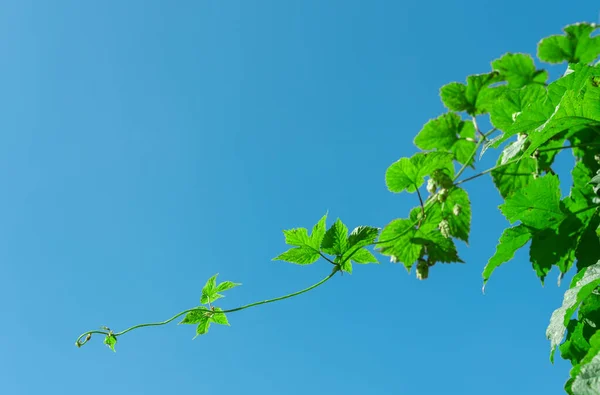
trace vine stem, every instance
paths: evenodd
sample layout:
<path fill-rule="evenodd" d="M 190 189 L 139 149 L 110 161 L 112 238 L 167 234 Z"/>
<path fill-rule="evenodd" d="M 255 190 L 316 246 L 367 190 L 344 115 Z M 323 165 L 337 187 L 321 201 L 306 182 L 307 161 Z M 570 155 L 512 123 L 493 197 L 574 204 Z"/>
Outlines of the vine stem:
<path fill-rule="evenodd" d="M 309 287 L 296 292 L 279 297 L 265 300 L 245 305 L 232 309 L 220 311 L 219 313 L 231 313 L 247 309 L 256 306 L 275 302 L 290 298 L 307 292 L 320 286 L 332 278 L 340 269 L 338 266 L 335 266 L 330 275 L 329 275 L 317 283 L 312 285 Z M 126 329 L 120 332 L 112 333 L 113 336 L 118 337 L 127 333 L 133 330 L 146 327 L 159 326 L 165 325 L 170 323 L 183 315 L 196 310 L 208 310 L 204 307 L 196 307 L 182 311 L 164 321 L 139 324 Z M 110 335 L 110 332 L 93 330 L 86 332 L 79 336 L 76 343 L 79 347 L 87 342 L 87 338 L 82 341 L 81 339 L 95 333 L 106 335 Z"/>
<path fill-rule="evenodd" d="M 422 215 L 423 220 L 425 217 L 425 209 L 423 201 L 419 188 L 415 185 L 417 194 L 419 201 L 421 209 Z"/>
<path fill-rule="evenodd" d="M 564 149 L 577 148 L 589 146 L 596 146 L 600 145 L 600 142 L 591 142 L 587 143 L 584 143 L 576 145 L 570 145 L 552 148 L 543 148 L 537 150 L 540 152 L 546 152 L 562 150 Z"/>
<path fill-rule="evenodd" d="M 513 163 L 517 162 L 522 159 L 520 157 L 515 159 L 514 159 L 507 162 L 503 164 L 498 165 L 483 171 L 470 177 L 464 179 L 454 183 L 454 185 L 459 185 L 489 173 L 495 170 Z"/>

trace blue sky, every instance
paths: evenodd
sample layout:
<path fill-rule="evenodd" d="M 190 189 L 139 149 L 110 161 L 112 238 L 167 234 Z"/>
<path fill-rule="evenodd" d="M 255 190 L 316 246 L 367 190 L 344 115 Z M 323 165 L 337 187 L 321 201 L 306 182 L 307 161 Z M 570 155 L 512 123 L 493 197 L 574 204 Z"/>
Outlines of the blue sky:
<path fill-rule="evenodd" d="M 489 63 L 507 51 L 534 53 L 539 38 L 558 33 L 567 23 L 598 20 L 597 1 L 510 1 L 411 2 L 389 1 L 47 1 L 14 0 L 0 4 L 1 92 L 0 193 L 0 295 L 1 301 L 0 392 L 7 394 L 154 394 L 177 393 L 254 394 L 560 394 L 570 366 L 562 360 L 551 366 L 545 331 L 551 312 L 560 304 L 565 287 L 556 288 L 556 270 L 542 288 L 523 252 L 493 275 L 485 296 L 481 294 L 481 272 L 507 222 L 497 209 L 500 199 L 487 176 L 467 184 L 474 212 L 470 245 L 458 247 L 466 265 L 436 265 L 425 282 L 382 257 L 382 265 L 362 266 L 312 292 L 290 300 L 229 315 L 231 327 L 212 327 L 209 334 L 192 341 L 194 327 L 172 326 L 138 330 L 120 338 L 114 354 L 96 337 L 80 350 L 73 345 L 79 333 L 106 325 L 118 331 L 136 323 L 161 320 L 198 303 L 201 287 L 210 275 L 243 283 L 222 299 L 221 307 L 230 308 L 304 288 L 330 273 L 330 265 L 320 262 L 307 268 L 270 260 L 285 249 L 281 229 L 311 226 L 329 209 L 330 223 L 338 216 L 352 228 L 359 225 L 383 226 L 418 204 L 414 195 L 389 194 L 383 181 L 386 168 L 397 159 L 417 152 L 411 141 L 424 123 L 444 112 L 437 91 L 443 84 L 489 70 Z M 560 158 L 563 169 L 572 161 L 567 151 Z M 480 169 L 494 162 L 489 153 Z M 565 68 L 551 68 L 554 77 Z"/>

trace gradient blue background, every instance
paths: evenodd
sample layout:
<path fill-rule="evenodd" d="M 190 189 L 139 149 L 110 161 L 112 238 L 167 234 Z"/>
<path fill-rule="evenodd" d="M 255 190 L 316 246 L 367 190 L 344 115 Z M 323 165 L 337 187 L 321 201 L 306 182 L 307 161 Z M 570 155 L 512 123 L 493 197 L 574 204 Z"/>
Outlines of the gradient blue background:
<path fill-rule="evenodd" d="M 487 176 L 467 184 L 474 210 L 470 247 L 458 246 L 467 265 L 436 265 L 427 281 L 419 282 L 399 265 L 356 266 L 353 276 L 337 277 L 325 286 L 300 297 L 230 315 L 231 327 L 212 327 L 208 335 L 192 341 L 194 327 L 172 326 L 139 330 L 120 338 L 114 354 L 96 337 L 81 350 L 73 345 L 78 334 L 105 324 L 118 331 L 136 323 L 165 319 L 198 303 L 201 286 L 212 274 L 245 284 L 229 292 L 220 305 L 228 308 L 302 289 L 330 273 L 330 265 L 320 262 L 307 268 L 270 260 L 285 249 L 281 229 L 312 225 L 329 209 L 330 222 L 339 216 L 351 227 L 365 224 L 383 226 L 417 204 L 415 195 L 394 195 L 385 190 L 384 171 L 393 161 L 416 152 L 411 141 L 426 121 L 444 112 L 437 91 L 443 84 L 489 70 L 489 62 L 508 51 L 534 53 L 538 40 L 573 22 L 598 20 L 597 1 L 296 1 L 13 1 L 0 2 L 0 263 L 0 392 L 4 394 L 164 394 L 168 393 L 261 394 L 561 394 L 570 366 L 560 359 L 553 367 L 548 360 L 549 344 L 544 334 L 551 312 L 560 304 L 565 287 L 556 288 L 556 269 L 542 288 L 523 252 L 495 273 L 484 297 L 481 292 L 481 272 L 507 222 L 497 209 L 500 199 Z M 562 153 L 560 172 L 573 162 L 569 152 Z M 553 78 L 562 73 L 565 65 L 551 68 Z M 482 169 L 494 159 L 485 155 Z"/>

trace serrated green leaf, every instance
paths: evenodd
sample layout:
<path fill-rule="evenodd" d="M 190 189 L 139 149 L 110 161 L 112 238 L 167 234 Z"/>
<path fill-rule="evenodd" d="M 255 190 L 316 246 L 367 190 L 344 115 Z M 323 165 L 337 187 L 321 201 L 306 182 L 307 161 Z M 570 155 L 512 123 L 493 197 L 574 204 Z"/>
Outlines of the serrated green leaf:
<path fill-rule="evenodd" d="M 234 288 L 234 287 L 242 285 L 241 283 L 235 283 L 231 281 L 225 281 L 221 283 L 216 287 L 216 292 L 221 292 Z"/>
<path fill-rule="evenodd" d="M 587 395 L 600 395 L 600 331 L 596 331 L 589 339 L 589 348 L 587 351 L 585 356 L 575 365 L 571 371 L 571 379 L 567 383 L 567 387 L 573 395 L 578 395 L 582 394 Z"/>
<path fill-rule="evenodd" d="M 528 155 L 547 141 L 554 135 L 560 133 L 564 130 L 576 128 L 579 124 L 584 123 L 576 118 L 570 119 L 576 121 L 575 124 L 569 124 L 570 120 L 564 119 L 564 111 L 559 112 L 566 91 L 581 92 L 592 79 L 598 76 L 600 70 L 582 65 L 573 65 L 573 72 L 551 83 L 547 89 L 535 91 L 529 88 L 531 96 L 526 105 L 522 109 L 520 113 L 512 114 L 514 121 L 512 125 L 508 128 L 500 139 L 494 141 L 494 147 L 496 147 L 511 136 L 520 133 L 532 135 L 540 135 L 544 130 L 544 136 L 537 136 L 536 140 L 540 140 L 536 146 L 525 154 Z M 495 102 L 495 106 L 501 106 L 502 100 Z M 542 92 L 547 93 L 542 98 Z M 569 106 L 569 112 L 574 111 Z M 550 118 L 555 120 L 550 122 Z"/>
<path fill-rule="evenodd" d="M 303 246 L 290 249 L 274 258 L 273 259 L 274 261 L 279 260 L 302 265 L 311 264 L 317 261 L 320 256 L 319 252 L 308 246 Z"/>
<path fill-rule="evenodd" d="M 292 248 L 272 259 L 274 261 L 279 260 L 302 265 L 311 264 L 317 261 L 320 256 L 319 251 L 325 232 L 327 213 L 313 227 L 310 237 L 306 228 L 297 228 L 283 231 L 285 236 L 286 244 L 296 246 L 296 248 Z"/>
<path fill-rule="evenodd" d="M 208 319 L 206 314 L 211 312 L 209 310 L 205 308 L 198 308 L 200 309 L 193 310 L 187 313 L 182 321 L 179 322 L 179 324 L 197 324 L 204 321 Z"/>
<path fill-rule="evenodd" d="M 528 184 L 534 180 L 533 176 L 536 170 L 536 164 L 534 159 L 528 158 L 523 158 L 520 160 L 503 166 L 491 172 L 493 181 L 501 196 L 506 199 L 516 192 L 525 188 Z M 496 166 L 500 164 L 503 158 L 499 156 Z"/>
<path fill-rule="evenodd" d="M 217 296 L 216 285 L 216 280 L 218 273 L 213 276 L 209 278 L 202 289 L 201 304 L 206 304 L 214 301 L 220 297 L 222 297 L 222 295 Z"/>
<path fill-rule="evenodd" d="M 349 259 L 345 260 L 338 260 L 341 262 L 340 267 L 340 269 L 344 272 L 348 272 L 346 273 L 352 274 L 352 269 L 353 271 L 351 260 Z"/>
<path fill-rule="evenodd" d="M 590 347 L 589 341 L 585 338 L 583 331 L 585 325 L 583 322 L 575 320 L 570 320 L 567 326 L 568 333 L 565 341 L 559 348 L 562 359 L 570 360 L 573 365 L 578 364 L 581 359 L 586 355 Z"/>
<path fill-rule="evenodd" d="M 379 237 L 378 246 L 381 254 L 394 257 L 399 262 L 403 263 L 406 268 L 410 269 L 414 263 L 419 257 L 424 245 L 414 243 L 412 239 L 416 234 L 417 231 L 412 220 L 404 219 L 396 219 L 391 222 L 384 228 Z"/>
<path fill-rule="evenodd" d="M 206 319 L 201 320 L 198 324 L 196 330 L 196 335 L 194 339 L 198 336 L 206 334 L 208 332 L 210 325 L 211 322 L 208 317 L 203 317 Z"/>
<path fill-rule="evenodd" d="M 345 253 L 348 248 L 348 229 L 344 223 L 338 218 L 334 224 L 327 230 L 324 236 L 323 240 L 321 244 L 321 250 L 328 254 L 337 255 L 341 255 Z"/>
<path fill-rule="evenodd" d="M 326 223 L 327 213 L 314 225 L 310 238 L 310 244 L 315 250 L 319 250 L 326 231 Z"/>
<path fill-rule="evenodd" d="M 452 187 L 449 191 L 446 200 L 443 204 L 436 204 L 429 207 L 424 221 L 422 221 L 422 226 L 429 226 L 433 229 L 438 228 L 441 221 L 445 219 L 448 223 L 450 230 L 449 234 L 454 237 L 462 240 L 467 244 L 469 238 L 471 219 L 471 204 L 467 192 L 463 189 L 456 187 Z M 417 207 L 411 211 L 410 218 L 414 221 L 422 218 L 421 208 Z M 457 210 L 458 214 L 454 212 L 456 206 L 458 206 Z"/>
<path fill-rule="evenodd" d="M 361 248 L 356 252 L 352 255 L 350 259 L 354 262 L 358 264 L 379 263 L 375 256 L 368 250 L 364 248 Z"/>
<path fill-rule="evenodd" d="M 541 40 L 538 45 L 537 53 L 540 60 L 550 63 L 560 63 L 566 61 L 570 63 L 590 63 L 600 55 L 600 37 L 590 37 L 590 35 L 598 26 L 594 24 L 584 23 L 577 23 L 564 28 L 566 35 L 554 35 Z"/>
<path fill-rule="evenodd" d="M 582 64 L 569 64 L 568 71 L 570 72 L 553 82 L 548 87 L 548 98 L 553 105 L 557 107 L 565 92 L 569 90 L 579 91 L 586 87 L 586 86 L 592 77 L 600 75 L 600 67 L 592 67 Z"/>
<path fill-rule="evenodd" d="M 115 346 L 117 342 L 117 337 L 112 334 L 108 334 L 104 339 L 104 344 L 108 346 L 113 352 L 116 352 Z"/>
<path fill-rule="evenodd" d="M 467 243 L 469 238 L 471 219 L 471 206 L 468 194 L 464 189 L 458 188 L 452 188 L 449 193 L 443 206 L 443 211 L 450 227 L 450 235 L 451 235 Z M 454 211 L 454 207 L 456 206 L 460 207 L 458 215 Z"/>
<path fill-rule="evenodd" d="M 579 276 L 579 280 L 574 284 L 572 284 L 571 288 L 565 292 L 562 306 L 554 311 L 551 317 L 546 333 L 547 338 L 551 341 L 551 361 L 553 361 L 554 352 L 556 348 L 563 340 L 567 326 L 573 314 L 577 309 L 580 303 L 591 294 L 600 283 L 600 261 L 596 264 L 584 269 L 583 274 Z"/>
<path fill-rule="evenodd" d="M 438 229 L 433 229 L 426 233 L 424 232 L 418 232 L 417 236 L 412 239 L 412 242 L 423 245 L 426 248 L 427 254 L 431 261 L 445 263 L 465 263 L 458 255 L 454 241 L 450 238 L 444 237 Z"/>
<path fill-rule="evenodd" d="M 575 252 L 575 256 L 577 260 L 577 269 L 580 270 L 585 267 L 593 265 L 595 261 L 600 260 L 600 241 L 597 230 L 600 225 L 600 216 L 597 211 L 588 210 L 587 212 L 580 213 L 579 216 L 582 220 L 584 227 L 583 231 L 579 237 L 578 236 Z M 585 216 L 583 215 L 590 212 L 591 216 Z"/>
<path fill-rule="evenodd" d="M 573 395 L 600 395 L 600 350 L 592 359 L 589 363 L 581 366 L 579 373 L 575 378 L 572 384 L 571 389 Z"/>
<path fill-rule="evenodd" d="M 527 226 L 538 229 L 543 229 L 558 226 L 565 217 L 565 215 L 560 208 L 560 199 L 561 193 L 559 187 L 559 181 L 557 176 L 548 174 L 531 181 L 528 185 L 505 199 L 505 203 L 499 206 L 502 212 L 510 222 L 520 221 Z"/>
<path fill-rule="evenodd" d="M 456 82 L 450 83 L 444 86 L 440 90 L 440 96 L 445 106 L 450 110 L 459 112 L 464 111 L 471 115 L 476 115 L 488 112 L 492 104 L 502 90 L 498 88 L 489 88 L 490 85 L 502 80 L 498 72 L 474 75 L 468 76 L 466 85 Z"/>
<path fill-rule="evenodd" d="M 442 151 L 448 151 L 454 153 L 456 159 L 459 163 L 464 164 L 469 160 L 476 144 L 474 140 L 475 134 L 475 128 L 472 121 L 463 121 L 456 113 L 447 113 L 426 123 L 423 128 L 417 135 L 414 140 L 415 145 L 423 150 L 429 150 L 436 149 Z"/>
<path fill-rule="evenodd" d="M 385 178 L 387 187 L 391 192 L 398 193 L 406 190 L 411 194 L 423 185 L 425 176 L 430 175 L 436 170 L 451 167 L 454 154 L 445 152 L 430 152 L 428 153 L 418 153 L 410 158 L 402 158 L 393 164 L 387 169 Z"/>
<path fill-rule="evenodd" d="M 216 288 L 216 279 L 218 275 L 218 273 L 208 279 L 204 286 L 202 290 L 202 294 L 209 294 L 207 295 L 214 293 Z"/>
<path fill-rule="evenodd" d="M 499 72 L 501 77 L 508 82 L 508 87 L 517 89 L 530 84 L 544 84 L 548 77 L 547 71 L 541 70 L 536 70 L 533 58 L 527 54 L 515 53 L 517 54 L 507 53 L 499 59 L 492 61 L 492 69 Z"/>
<path fill-rule="evenodd" d="M 494 104 L 490 112 L 490 119 L 494 127 L 505 132 L 502 138 L 495 140 L 493 147 L 497 147 L 517 132 L 509 129 L 513 126 L 518 115 L 530 106 L 544 100 L 547 94 L 545 88 L 540 85 L 528 85 L 519 89 L 509 89 L 505 90 L 500 98 Z"/>
<path fill-rule="evenodd" d="M 583 230 L 583 224 L 580 219 L 573 215 L 568 215 L 560 224 L 558 228 L 544 229 L 535 233 L 533 236 L 530 251 L 530 260 L 536 273 L 543 283 L 546 276 L 554 265 L 558 267 L 562 273 L 566 273 L 571 267 L 575 259 L 575 248 L 579 238 Z"/>
<path fill-rule="evenodd" d="M 600 76 L 590 76 L 587 86 L 578 91 L 574 90 L 567 90 L 564 94 L 552 115 L 548 118 L 546 122 L 529 135 L 529 147 L 525 150 L 524 155 L 530 155 L 538 148 L 556 135 L 566 130 L 576 130 L 588 127 L 600 127 Z"/>
<path fill-rule="evenodd" d="M 503 264 L 510 261 L 514 256 L 517 250 L 521 248 L 530 240 L 532 235 L 527 227 L 522 224 L 514 227 L 505 229 L 502 234 L 497 245 L 495 254 L 490 258 L 483 271 L 483 277 L 484 287 L 494 271 Z"/>
<path fill-rule="evenodd" d="M 223 325 L 230 326 L 230 325 L 226 316 L 225 313 L 221 313 L 223 310 L 219 308 L 215 308 L 213 315 L 209 318 L 210 321 L 217 324 Z"/>
<path fill-rule="evenodd" d="M 453 111 L 465 111 L 472 108 L 473 106 L 469 101 L 466 96 L 466 85 L 458 82 L 452 82 L 443 86 L 440 90 L 440 96 L 444 105 L 449 109 Z"/>
<path fill-rule="evenodd" d="M 358 248 L 366 246 L 374 242 L 377 237 L 379 233 L 379 228 L 372 227 L 368 226 L 359 226 L 354 229 L 349 236 L 347 241 L 348 248 Z"/>
<path fill-rule="evenodd" d="M 296 228 L 288 230 L 283 230 L 284 235 L 286 244 L 294 246 L 304 246 L 310 243 L 310 238 L 308 232 L 306 228 Z"/>

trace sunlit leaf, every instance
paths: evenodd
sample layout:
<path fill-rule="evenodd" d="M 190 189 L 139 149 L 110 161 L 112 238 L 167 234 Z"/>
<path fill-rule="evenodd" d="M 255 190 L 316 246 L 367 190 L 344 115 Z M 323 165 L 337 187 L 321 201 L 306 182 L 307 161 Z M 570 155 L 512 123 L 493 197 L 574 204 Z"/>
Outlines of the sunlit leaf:
<path fill-rule="evenodd" d="M 501 265 L 511 260 L 514 256 L 516 251 L 525 245 L 531 238 L 531 232 L 525 225 L 519 225 L 514 227 L 505 229 L 502 234 L 497 245 L 495 254 L 490 258 L 483 271 L 484 287 L 491 276 L 495 269 L 496 269 Z"/>

